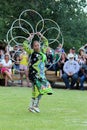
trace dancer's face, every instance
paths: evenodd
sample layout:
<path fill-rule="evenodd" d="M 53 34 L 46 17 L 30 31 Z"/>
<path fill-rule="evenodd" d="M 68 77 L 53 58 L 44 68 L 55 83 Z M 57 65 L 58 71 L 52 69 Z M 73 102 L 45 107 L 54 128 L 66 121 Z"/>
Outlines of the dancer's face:
<path fill-rule="evenodd" d="M 40 45 L 38 41 L 34 41 L 33 48 L 35 52 L 39 52 L 40 50 Z"/>

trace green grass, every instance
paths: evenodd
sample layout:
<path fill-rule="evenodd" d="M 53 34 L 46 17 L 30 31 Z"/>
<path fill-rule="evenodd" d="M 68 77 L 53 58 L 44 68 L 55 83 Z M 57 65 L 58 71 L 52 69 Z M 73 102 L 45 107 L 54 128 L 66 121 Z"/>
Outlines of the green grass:
<path fill-rule="evenodd" d="M 54 89 L 54 93 L 52 96 L 44 95 L 41 100 L 40 105 L 40 107 L 41 113 L 32 113 L 28 111 L 28 105 L 30 101 L 31 95 L 31 88 L 23 87 L 0 87 L 0 130 L 87 130 L 87 91 L 66 90 L 60 89 Z"/>

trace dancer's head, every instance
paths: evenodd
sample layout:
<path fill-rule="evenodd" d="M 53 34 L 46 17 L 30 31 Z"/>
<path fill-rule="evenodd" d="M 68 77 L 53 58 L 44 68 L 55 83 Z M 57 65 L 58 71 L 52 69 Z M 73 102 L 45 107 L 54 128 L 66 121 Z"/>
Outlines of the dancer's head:
<path fill-rule="evenodd" d="M 35 52 L 40 52 L 40 43 L 38 41 L 34 41 L 33 44 L 33 48 Z"/>

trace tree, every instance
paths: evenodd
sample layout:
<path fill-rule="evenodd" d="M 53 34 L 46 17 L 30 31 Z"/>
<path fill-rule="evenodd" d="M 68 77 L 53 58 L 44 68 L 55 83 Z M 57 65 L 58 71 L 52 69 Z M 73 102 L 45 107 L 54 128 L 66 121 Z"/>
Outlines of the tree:
<path fill-rule="evenodd" d="M 87 42 L 87 13 L 83 11 L 85 10 L 84 9 L 87 5 L 86 0 L 80 0 L 78 3 L 78 0 L 37 0 L 39 1 L 33 0 L 29 0 L 25 2 L 25 0 L 5 0 L 1 2 L 0 3 L 0 31 L 1 29 L 0 35 L 0 39 L 2 40 L 6 39 L 6 34 L 9 28 L 10 28 L 13 21 L 18 18 L 19 15 L 22 11 L 31 8 L 29 9 L 33 9 L 37 11 L 45 18 L 49 18 L 55 20 L 59 25 L 63 34 L 65 43 L 64 46 L 64 47 L 67 51 L 70 47 L 74 46 L 77 48 L 78 48 L 83 45 Z M 56 34 L 50 34 L 50 37 L 53 37 L 51 36 Z M 20 32 L 16 32 L 14 33 L 18 33 Z M 67 45 L 68 43 L 68 47 Z"/>

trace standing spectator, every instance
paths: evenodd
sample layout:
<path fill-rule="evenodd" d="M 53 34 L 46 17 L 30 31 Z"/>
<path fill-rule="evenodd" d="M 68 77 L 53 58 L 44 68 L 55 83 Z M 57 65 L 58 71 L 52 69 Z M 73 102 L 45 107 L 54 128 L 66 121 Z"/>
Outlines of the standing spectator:
<path fill-rule="evenodd" d="M 75 84 L 78 79 L 78 74 L 80 67 L 77 61 L 74 60 L 74 55 L 72 54 L 67 55 L 69 56 L 69 60 L 65 62 L 63 69 L 64 70 L 64 74 L 62 76 L 64 82 L 67 89 L 68 88 L 69 89 L 74 87 Z M 71 78 L 71 84 L 69 84 L 69 78 Z"/>
<path fill-rule="evenodd" d="M 31 85 L 31 84 L 28 77 L 28 70 L 29 72 L 28 67 L 28 55 L 23 49 L 22 54 L 20 54 L 20 74 L 21 82 L 21 86 L 23 86 L 23 75 L 25 74 L 27 82 L 27 86 L 30 87 Z"/>

